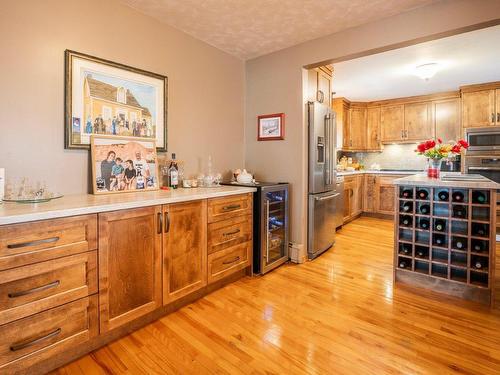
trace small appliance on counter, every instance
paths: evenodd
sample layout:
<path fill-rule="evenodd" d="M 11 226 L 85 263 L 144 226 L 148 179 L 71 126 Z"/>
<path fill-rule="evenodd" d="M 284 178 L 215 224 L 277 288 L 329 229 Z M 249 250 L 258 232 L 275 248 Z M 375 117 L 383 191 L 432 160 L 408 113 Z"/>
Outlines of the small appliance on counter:
<path fill-rule="evenodd" d="M 222 183 L 224 185 L 254 187 L 258 190 L 254 194 L 253 217 L 253 272 L 256 274 L 263 274 L 275 268 L 288 261 L 289 257 L 288 247 L 289 239 L 289 183 L 250 182 L 248 183 L 230 182 Z"/>

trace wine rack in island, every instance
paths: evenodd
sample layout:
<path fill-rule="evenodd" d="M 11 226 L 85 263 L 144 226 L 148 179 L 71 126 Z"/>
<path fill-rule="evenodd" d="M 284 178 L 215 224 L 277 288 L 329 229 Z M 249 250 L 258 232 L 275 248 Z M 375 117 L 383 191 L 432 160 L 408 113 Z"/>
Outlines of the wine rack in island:
<path fill-rule="evenodd" d="M 394 268 L 395 282 L 399 281 L 487 304 L 492 304 L 495 263 L 495 229 L 496 207 L 496 190 L 475 188 L 423 186 L 413 185 L 397 185 L 396 204 L 398 211 L 396 215 Z"/>

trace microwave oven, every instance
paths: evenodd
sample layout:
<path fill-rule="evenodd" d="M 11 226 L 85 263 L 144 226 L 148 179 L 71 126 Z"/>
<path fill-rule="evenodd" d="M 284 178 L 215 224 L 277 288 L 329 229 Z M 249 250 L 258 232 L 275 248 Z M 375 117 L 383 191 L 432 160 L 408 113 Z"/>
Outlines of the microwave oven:
<path fill-rule="evenodd" d="M 500 152 L 500 127 L 487 127 L 485 128 L 470 128 L 466 129 L 466 139 L 469 145 L 467 152 L 468 154 L 473 153 L 485 153 Z"/>

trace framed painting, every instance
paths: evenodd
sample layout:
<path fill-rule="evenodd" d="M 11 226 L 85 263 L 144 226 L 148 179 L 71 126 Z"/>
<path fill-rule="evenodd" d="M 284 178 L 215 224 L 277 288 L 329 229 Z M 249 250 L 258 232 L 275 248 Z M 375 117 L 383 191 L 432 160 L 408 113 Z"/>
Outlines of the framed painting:
<path fill-rule="evenodd" d="M 92 176 L 93 194 L 102 194 L 145 191 L 159 190 L 159 171 L 155 140 L 142 139 L 135 137 L 125 137 L 105 135 L 90 135 L 91 148 Z"/>
<path fill-rule="evenodd" d="M 264 115 L 258 116 L 258 134 L 257 141 L 280 140 L 284 140 L 285 113 L 278 113 L 276 114 Z"/>
<path fill-rule="evenodd" d="M 73 51 L 65 50 L 65 148 L 72 149 L 89 149 L 91 135 L 107 135 L 132 137 L 155 141 L 158 151 L 167 151 L 167 110 L 168 80 L 166 76 L 157 74 Z"/>

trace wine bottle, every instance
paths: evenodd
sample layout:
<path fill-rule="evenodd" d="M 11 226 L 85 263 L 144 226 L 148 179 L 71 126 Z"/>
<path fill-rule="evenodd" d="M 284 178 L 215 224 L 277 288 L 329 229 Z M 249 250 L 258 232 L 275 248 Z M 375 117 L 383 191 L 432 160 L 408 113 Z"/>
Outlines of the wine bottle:
<path fill-rule="evenodd" d="M 442 235 L 436 235 L 438 234 L 434 235 L 434 243 L 439 246 L 445 246 L 445 237 Z"/>
<path fill-rule="evenodd" d="M 455 239 L 454 240 L 453 247 L 460 250 L 464 250 L 466 247 L 466 240 L 465 240 L 461 238 L 457 238 Z"/>
<path fill-rule="evenodd" d="M 418 257 L 422 257 L 420 258 L 426 257 L 426 251 L 424 249 L 420 248 L 418 248 L 416 252 Z"/>
<path fill-rule="evenodd" d="M 411 245 L 407 244 L 401 244 L 400 247 L 400 253 L 407 255 L 411 254 Z"/>
<path fill-rule="evenodd" d="M 484 241 L 475 239 L 472 239 L 472 247 L 473 251 L 478 252 L 482 252 L 486 250 L 486 245 Z"/>
<path fill-rule="evenodd" d="M 428 204 L 424 204 L 420 206 L 420 212 L 421 214 L 428 215 L 430 212 L 430 206 Z"/>
<path fill-rule="evenodd" d="M 444 190 L 443 190 L 438 193 L 438 199 L 441 201 L 448 201 L 449 197 L 449 195 L 448 191 Z"/>
<path fill-rule="evenodd" d="M 413 206 L 412 202 L 404 202 L 403 207 L 402 205 L 402 210 L 405 212 L 412 212 L 413 208 Z"/>
<path fill-rule="evenodd" d="M 404 269 L 408 267 L 409 267 L 409 262 L 405 260 L 401 260 L 399 263 L 399 267 Z"/>
<path fill-rule="evenodd" d="M 474 267 L 477 269 L 482 269 L 486 267 L 486 266 L 485 262 L 480 259 L 476 259 L 474 263 Z"/>
<path fill-rule="evenodd" d="M 465 218 L 466 216 L 466 211 L 465 207 L 461 206 L 453 206 L 453 216 L 459 218 Z"/>
<path fill-rule="evenodd" d="M 421 189 L 417 191 L 417 195 L 418 199 L 424 200 L 427 199 L 428 195 L 428 191 L 423 189 Z"/>
<path fill-rule="evenodd" d="M 173 189 L 177 189 L 179 184 L 179 181 L 178 176 L 179 176 L 177 163 L 175 159 L 176 159 L 176 157 L 175 153 L 172 153 L 172 160 L 169 167 L 168 171 L 169 179 L 169 186 Z"/>
<path fill-rule="evenodd" d="M 402 198 L 408 199 L 412 198 L 413 193 L 411 189 L 404 189 L 401 194 Z"/>
<path fill-rule="evenodd" d="M 454 191 L 452 195 L 452 200 L 455 202 L 463 202 L 464 200 L 464 195 L 463 193 L 459 191 Z"/>
<path fill-rule="evenodd" d="M 484 236 L 488 233 L 484 224 L 474 223 L 473 222 L 472 229 L 472 235 L 479 236 Z"/>
<path fill-rule="evenodd" d="M 425 229 L 425 230 L 429 229 L 430 224 L 428 219 L 422 218 L 419 221 L 419 226 L 421 229 Z"/>
<path fill-rule="evenodd" d="M 434 229 L 437 231 L 445 231 L 446 226 L 446 222 L 444 220 L 440 219 L 436 219 L 434 225 Z"/>
<path fill-rule="evenodd" d="M 401 221 L 401 222 L 403 226 L 407 226 L 408 227 L 412 225 L 412 217 L 410 216 L 402 216 Z"/>
<path fill-rule="evenodd" d="M 486 196 L 483 192 L 479 191 L 474 191 L 472 195 L 472 197 L 473 203 L 477 203 L 482 204 L 486 203 Z"/>

